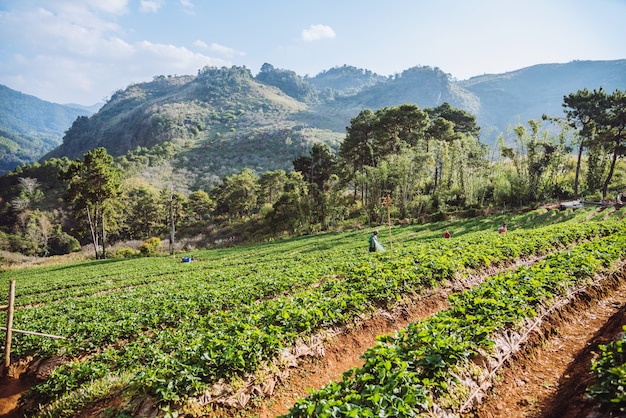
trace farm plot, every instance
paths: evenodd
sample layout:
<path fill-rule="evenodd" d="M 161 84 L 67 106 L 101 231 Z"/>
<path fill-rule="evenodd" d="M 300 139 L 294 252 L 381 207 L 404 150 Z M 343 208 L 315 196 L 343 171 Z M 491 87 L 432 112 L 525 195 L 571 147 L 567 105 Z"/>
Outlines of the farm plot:
<path fill-rule="evenodd" d="M 344 374 L 342 381 L 332 383 L 296 404 L 286 417 L 334 417 L 343 416 L 366 417 L 427 416 L 454 416 L 468 411 L 481 400 L 498 370 L 521 346 L 547 315 L 565 305 L 583 288 L 591 284 L 602 269 L 610 269 L 626 257 L 626 239 L 619 233 L 601 239 L 584 243 L 572 249 L 554 254 L 532 266 L 496 275 L 475 288 L 451 296 L 451 309 L 442 311 L 423 321 L 410 324 L 408 328 L 392 336 L 381 337 L 378 344 L 364 353 L 365 364 Z"/>
<path fill-rule="evenodd" d="M 384 254 L 366 255 L 362 249 L 367 233 L 327 234 L 248 248 L 194 253 L 199 262 L 183 264 L 172 258 L 103 261 L 10 273 L 18 282 L 18 300 L 21 307 L 16 313 L 16 322 L 40 330 L 70 336 L 66 341 L 44 340 L 25 335 L 15 339 L 15 360 L 32 356 L 64 363 L 26 396 L 27 406 L 48 416 L 69 416 L 106 398 L 124 398 L 129 412 L 138 407 L 141 398 L 163 409 L 180 408 L 184 410 L 245 407 L 248 401 L 263 392 L 263 385 L 288 367 L 286 353 L 295 356 L 294 347 L 316 335 L 350 324 L 380 307 L 391 307 L 407 293 L 421 293 L 442 283 L 491 266 L 503 265 L 519 258 L 543 255 L 580 242 L 615 235 L 622 227 L 613 221 L 580 223 L 577 219 L 591 215 L 582 211 L 565 223 L 539 228 L 521 229 L 500 237 L 494 231 L 501 219 L 463 221 L 441 223 L 423 227 L 398 227 L 393 229 L 394 249 Z M 442 229 L 453 225 L 457 233 L 452 240 L 439 240 Z M 9 279 L 4 273 L 0 281 Z"/>

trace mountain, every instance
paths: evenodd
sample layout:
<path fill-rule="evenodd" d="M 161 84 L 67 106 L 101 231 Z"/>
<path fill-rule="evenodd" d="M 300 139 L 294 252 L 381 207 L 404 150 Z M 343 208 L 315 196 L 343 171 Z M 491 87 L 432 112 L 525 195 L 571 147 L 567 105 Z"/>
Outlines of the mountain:
<path fill-rule="evenodd" d="M 614 61 L 575 61 L 565 64 L 541 64 L 502 74 L 478 76 L 459 82 L 460 86 L 480 98 L 481 109 L 477 112 L 479 125 L 484 127 L 495 126 L 502 130 L 506 127 L 505 123 L 514 124 L 518 122 L 514 118 L 519 117 L 519 122 L 523 123 L 531 119 L 539 119 L 543 113 L 552 116 L 563 116 L 563 97 L 569 94 L 585 88 L 592 90 L 602 87 L 611 94 L 615 89 L 626 90 L 626 60 L 616 60 Z"/>
<path fill-rule="evenodd" d="M 18 92 L 0 84 L 0 174 L 12 170 L 20 164 L 34 162 L 47 152 L 55 148 L 61 143 L 64 133 L 77 117 L 92 114 L 93 110 L 75 105 L 62 105 L 49 102 Z"/>
<path fill-rule="evenodd" d="M 487 74 L 459 81 L 435 67 L 413 67 L 391 77 L 380 76 L 370 71 L 348 66 L 332 68 L 313 77 L 301 77 L 294 72 L 264 64 L 256 77 L 245 67 L 202 68 L 197 75 L 173 76 L 156 76 L 152 81 L 131 85 L 113 94 L 110 100 L 91 116 L 83 114 L 71 124 L 61 144 L 44 155 L 42 159 L 57 157 L 81 158 L 88 150 L 101 146 L 119 158 L 128 175 L 155 184 L 174 183 L 185 189 L 210 188 L 226 176 L 248 167 L 259 173 L 269 170 L 291 169 L 293 159 L 308 152 L 314 143 L 321 142 L 336 150 L 345 136 L 345 128 L 358 113 L 367 108 L 372 110 L 412 102 L 423 108 L 435 107 L 445 102 L 475 115 L 485 142 L 491 144 L 497 134 L 506 132 L 508 126 L 540 118 L 543 114 L 563 116 L 562 98 L 581 89 L 626 90 L 626 60 L 610 61 L 576 61 L 565 64 L 542 64 L 502 74 Z"/>

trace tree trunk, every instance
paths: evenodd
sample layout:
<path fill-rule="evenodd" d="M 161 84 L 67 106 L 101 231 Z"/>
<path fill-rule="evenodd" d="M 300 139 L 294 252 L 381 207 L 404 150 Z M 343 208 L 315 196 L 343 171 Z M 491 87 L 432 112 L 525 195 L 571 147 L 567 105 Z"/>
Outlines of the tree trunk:
<path fill-rule="evenodd" d="M 102 217 L 102 253 L 101 257 L 102 259 L 106 259 L 106 246 L 105 248 L 106 240 L 105 221 L 105 217 L 103 212 Z"/>
<path fill-rule="evenodd" d="M 98 250 L 98 242 L 97 235 L 95 229 L 95 228 L 91 215 L 89 207 L 86 208 L 87 213 L 88 221 L 92 238 L 95 254 L 96 259 L 100 258 L 99 257 Z"/>
<path fill-rule="evenodd" d="M 574 191 L 574 199 L 578 199 L 579 176 L 581 165 L 582 155 L 584 147 L 584 139 L 581 139 L 581 141 L 578 152 L 576 170 L 575 169 Z"/>
<path fill-rule="evenodd" d="M 174 251 L 175 228 L 175 224 L 173 206 L 173 193 L 170 189 L 170 201 L 169 203 L 171 228 L 170 231 L 170 243 L 169 247 L 170 255 L 173 255 Z"/>
<path fill-rule="evenodd" d="M 605 181 L 602 188 L 602 198 L 604 202 L 606 200 L 607 190 L 613 175 L 618 155 L 618 148 L 619 148 L 616 143 L 613 153 L 610 167 L 609 172 Z"/>

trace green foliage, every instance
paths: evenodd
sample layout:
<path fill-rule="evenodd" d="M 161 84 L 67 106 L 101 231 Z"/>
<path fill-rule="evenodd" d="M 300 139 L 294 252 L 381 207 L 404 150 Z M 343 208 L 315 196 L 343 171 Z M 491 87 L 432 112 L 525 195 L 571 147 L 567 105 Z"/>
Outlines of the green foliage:
<path fill-rule="evenodd" d="M 305 76 L 304 80 L 312 84 L 331 98 L 335 99 L 339 96 L 345 96 L 356 93 L 367 88 L 386 81 L 386 77 L 376 74 L 369 70 L 359 69 L 352 66 L 344 65 L 341 67 L 335 67 L 320 73 L 313 77 Z"/>
<path fill-rule="evenodd" d="M 113 258 L 130 258 L 138 256 L 141 252 L 129 247 L 117 247 L 112 255 Z"/>
<path fill-rule="evenodd" d="M 258 178 L 251 169 L 244 169 L 241 173 L 226 177 L 221 185 L 215 188 L 212 192 L 212 196 L 216 203 L 216 210 L 217 214 L 227 215 L 226 214 L 240 218 L 251 215 L 256 210 L 258 201 Z"/>
<path fill-rule="evenodd" d="M 345 372 L 341 382 L 333 383 L 297 402 L 285 417 L 350 416 L 351 411 L 358 411 L 357 416 L 404 416 L 431 415 L 435 409 L 444 409 L 448 414 L 457 415 L 469 395 L 469 389 L 482 381 L 480 376 L 470 385 L 463 385 L 462 380 L 472 377 L 472 359 L 482 357 L 493 351 L 495 344 L 494 337 L 501 333 L 516 329 L 526 320 L 536 317 L 538 312 L 550 306 L 555 297 L 572 289 L 590 279 L 603 267 L 607 267 L 626 256 L 623 238 L 616 229 L 614 234 L 596 241 L 585 243 L 563 253 L 556 253 L 533 266 L 495 275 L 476 287 L 450 297 L 451 309 L 442 311 L 423 321 L 409 324 L 408 328 L 400 331 L 396 335 L 379 337 L 379 343 L 364 354 L 364 366 Z M 613 370 L 622 387 L 624 374 L 622 369 Z M 623 369 L 623 358 L 619 357 L 615 360 Z M 624 402 L 622 393 L 614 402 Z"/>
<path fill-rule="evenodd" d="M 76 214 L 85 214 L 88 226 L 90 230 L 96 258 L 106 258 L 105 246 L 106 242 L 106 218 L 111 219 L 121 190 L 120 174 L 112 165 L 113 159 L 104 148 L 98 148 L 86 153 L 83 160 L 76 160 L 59 176 L 69 184 L 66 193 L 66 199 L 72 204 Z M 97 253 L 100 242 L 103 248 L 101 254 Z"/>
<path fill-rule="evenodd" d="M 156 237 L 151 237 L 142 243 L 139 248 L 139 252 L 145 257 L 149 257 L 157 255 L 157 249 L 161 244 L 161 240 Z"/>
<path fill-rule="evenodd" d="M 47 245 L 48 251 L 48 255 L 59 255 L 68 254 L 74 252 L 80 251 L 81 247 L 79 241 L 72 236 L 64 232 L 59 229 L 57 229 L 53 235 L 49 238 Z"/>
<path fill-rule="evenodd" d="M 60 353 L 85 360 L 58 367 L 45 383 L 35 386 L 27 397 L 43 405 L 74 404 L 98 376 L 132 375 L 125 391 L 153 396 L 161 405 L 180 402 L 208 391 L 217 382 L 239 380 L 278 359 L 279 354 L 302 338 L 350 323 L 382 306 L 392 306 L 407 293 L 420 292 L 471 272 L 563 248 L 568 252 L 544 265 L 545 278 L 529 283 L 511 276 L 495 282 L 499 287 L 475 293 L 472 300 L 486 300 L 484 304 L 470 303 L 481 312 L 458 311 L 459 318 L 481 315 L 487 316 L 454 333 L 444 332 L 427 346 L 446 348 L 445 352 L 425 356 L 420 366 L 428 369 L 433 378 L 420 378 L 419 385 L 398 386 L 399 393 L 392 390 L 397 381 L 414 382 L 418 376 L 415 357 L 410 361 L 394 357 L 396 350 L 385 351 L 382 360 L 370 360 L 384 367 L 372 375 L 384 380 L 387 387 L 368 386 L 373 400 L 379 398 L 403 410 L 413 403 L 429 402 L 430 388 L 444 394 L 448 380 L 435 377 L 458 369 L 453 362 L 465 359 L 479 340 L 465 341 L 466 336 L 478 338 L 496 323 L 507 323 L 533 309 L 531 302 L 507 302 L 499 297 L 502 289 L 517 289 L 534 303 L 547 292 L 564 292 L 563 275 L 554 273 L 562 262 L 572 272 L 570 280 L 584 281 L 602 265 L 607 265 L 626 248 L 621 241 L 617 247 L 603 237 L 623 236 L 623 227 L 611 221 L 582 223 L 573 218 L 564 224 L 516 231 L 516 217 L 507 217 L 510 230 L 503 236 L 495 232 L 503 218 L 480 218 L 419 226 L 393 227 L 394 253 L 367 254 L 367 233 L 360 231 L 338 234 L 323 234 L 254 246 L 195 252 L 196 261 L 182 264 L 177 256 L 105 260 L 0 273 L 0 284 L 12 279 L 18 280 L 21 295 L 14 323 L 69 337 L 65 340 L 51 340 L 19 335 L 15 337 L 13 355 L 20 358 L 30 354 L 45 358 Z M 571 249 L 584 240 L 594 245 L 591 255 L 578 254 Z M 442 228 L 449 228 L 453 233 L 451 240 L 440 240 Z M 445 320 L 455 326 L 459 324 L 457 316 Z M 456 305 L 467 305 L 461 296 Z M 355 402 L 363 397 L 355 391 Z"/>
<path fill-rule="evenodd" d="M 307 102 L 316 100 L 317 92 L 306 80 L 304 80 L 293 71 L 277 69 L 271 65 L 266 63 L 261 68 L 259 73 L 256 77 L 256 80 L 269 85 L 277 87 L 286 94 L 300 101 Z"/>
<path fill-rule="evenodd" d="M 606 345 L 599 345 L 600 354 L 592 362 L 591 367 L 591 371 L 597 380 L 587 391 L 592 398 L 607 406 L 613 410 L 626 411 L 626 352 L 624 349 L 626 346 L 626 326 L 624 326 L 624 332 L 614 341 Z"/>

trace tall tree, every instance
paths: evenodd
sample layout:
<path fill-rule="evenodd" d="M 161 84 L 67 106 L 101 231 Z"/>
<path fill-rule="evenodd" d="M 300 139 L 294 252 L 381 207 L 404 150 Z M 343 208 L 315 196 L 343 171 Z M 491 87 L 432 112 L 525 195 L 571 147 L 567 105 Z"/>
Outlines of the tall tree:
<path fill-rule="evenodd" d="M 91 235 L 96 258 L 106 258 L 106 220 L 108 203 L 118 198 L 121 193 L 121 185 L 119 172 L 113 166 L 113 157 L 107 153 L 106 148 L 97 148 L 86 153 L 83 160 L 78 159 L 71 163 L 67 170 L 60 174 L 61 179 L 68 182 L 68 187 L 66 193 L 67 200 L 74 206 L 74 210 L 85 214 Z M 100 241 L 102 246 L 102 253 L 98 252 Z"/>
<path fill-rule="evenodd" d="M 284 191 L 275 203 L 272 212 L 268 217 L 270 226 L 279 231 L 283 231 L 287 230 L 296 232 L 300 228 L 304 227 L 310 223 L 310 211 L 311 207 L 308 190 L 309 183 L 305 181 L 301 172 L 295 171 L 289 173 L 285 186 Z"/>
<path fill-rule="evenodd" d="M 454 124 L 454 131 L 458 133 L 464 133 L 477 138 L 480 136 L 480 128 L 477 124 L 475 116 L 463 110 L 452 107 L 448 102 L 445 102 L 438 107 L 425 109 L 425 111 L 430 117 L 433 120 L 440 117 Z"/>
<path fill-rule="evenodd" d="M 411 104 L 404 104 L 399 106 L 387 107 L 380 109 L 376 113 L 376 120 L 374 132 L 374 149 L 376 161 L 385 156 L 391 154 L 397 154 L 404 148 L 416 146 L 420 140 L 424 138 L 426 130 L 429 125 L 429 118 L 426 112 L 422 111 L 417 105 Z"/>
<path fill-rule="evenodd" d="M 227 215 L 237 218 L 241 218 L 251 215 L 258 205 L 258 192 L 259 188 L 258 179 L 255 173 L 250 169 L 246 168 L 239 173 L 224 178 L 223 182 L 211 191 L 211 194 L 216 203 L 216 213 L 223 215 Z"/>
<path fill-rule="evenodd" d="M 125 234 L 128 239 L 139 239 L 144 240 L 161 233 L 162 229 L 160 219 L 164 210 L 162 201 L 160 203 L 157 193 L 151 189 L 144 187 L 140 187 L 127 191 L 125 198 L 125 203 L 124 207 L 128 211 L 125 215 L 126 223 L 126 230 Z"/>
<path fill-rule="evenodd" d="M 369 109 L 365 109 L 350 121 L 350 126 L 346 127 L 346 137 L 339 147 L 339 157 L 348 169 L 348 176 L 352 177 L 358 172 L 362 172 L 364 167 L 374 165 L 374 126 L 376 122 L 376 115 Z"/>
<path fill-rule="evenodd" d="M 335 174 L 336 168 L 336 159 L 329 147 L 325 144 L 318 143 L 313 145 L 310 156 L 303 156 L 299 157 L 293 161 L 294 171 L 301 172 L 305 180 L 310 184 L 309 191 L 312 196 L 314 203 L 316 222 L 323 222 L 327 217 L 327 206 L 328 194 L 331 188 L 329 181 L 332 174 Z"/>
<path fill-rule="evenodd" d="M 577 199 L 579 192 L 579 182 L 581 167 L 582 157 L 584 150 L 592 142 L 596 132 L 597 121 L 601 113 L 602 103 L 606 101 L 606 94 L 602 88 L 591 92 L 586 88 L 564 97 L 564 103 L 562 104 L 567 120 L 573 128 L 579 129 L 579 140 L 574 185 L 574 198 Z"/>
<path fill-rule="evenodd" d="M 189 196 L 188 203 L 188 213 L 197 221 L 204 221 L 208 219 L 211 213 L 215 209 L 216 203 L 210 198 L 208 193 L 203 190 L 199 190 L 194 192 Z"/>
<path fill-rule="evenodd" d="M 594 145 L 594 151 L 599 151 L 598 144 L 610 158 L 608 172 L 602 184 L 602 200 L 606 199 L 608 188 L 614 174 L 617 161 L 626 151 L 626 95 L 623 91 L 617 90 L 612 94 L 608 94 L 601 88 L 590 93 L 586 88 L 564 98 L 564 106 L 567 120 L 571 122 L 572 126 L 580 128 L 581 143 L 579 149 L 579 154 L 577 168 L 577 180 L 584 140 L 587 146 Z M 577 193 L 578 181 L 574 186 Z"/>
<path fill-rule="evenodd" d="M 284 189 L 287 178 L 287 173 L 283 170 L 277 170 L 273 171 L 268 171 L 262 174 L 259 179 L 260 195 L 261 204 L 268 204 L 272 205 L 277 201 Z"/>
<path fill-rule="evenodd" d="M 615 172 L 615 168 L 618 158 L 622 156 L 626 153 L 626 93 L 617 89 L 614 93 L 607 97 L 605 108 L 605 112 L 601 114 L 600 123 L 599 136 L 602 142 L 611 155 L 611 161 L 608 173 L 602 187 L 602 196 L 604 201 L 606 199 L 608 188 Z"/>

